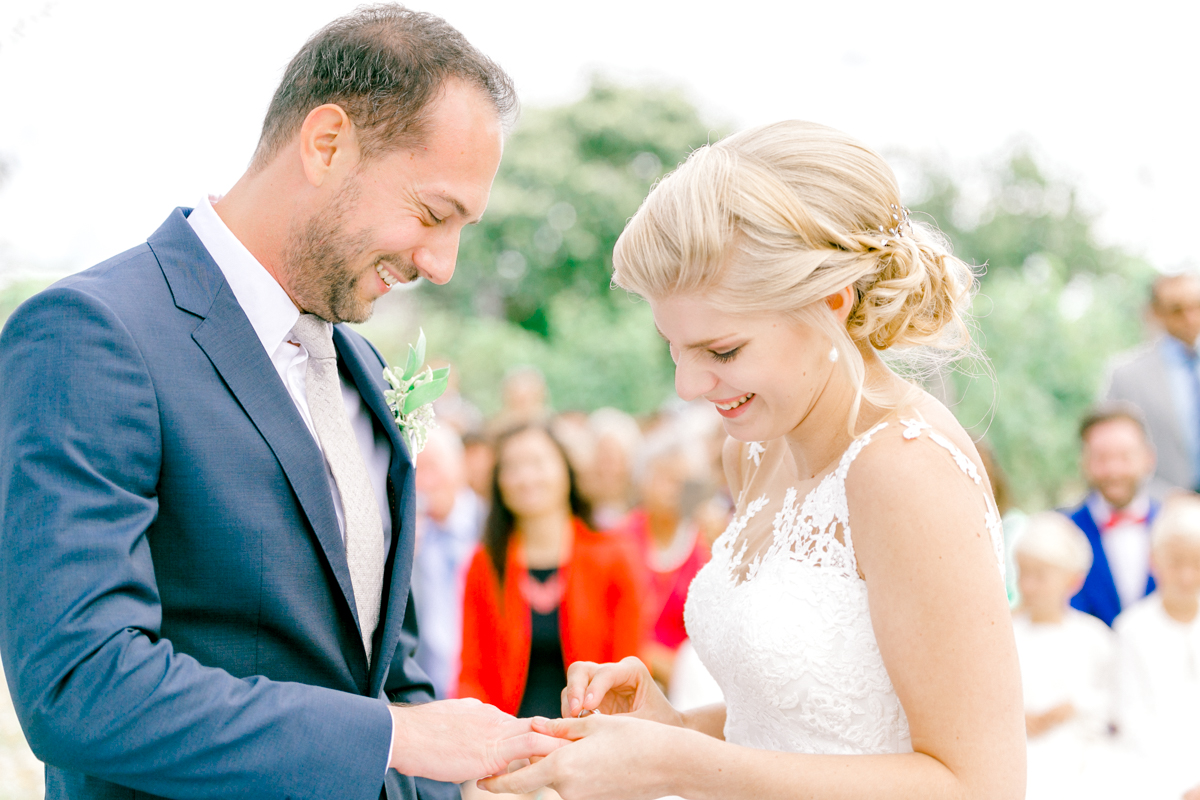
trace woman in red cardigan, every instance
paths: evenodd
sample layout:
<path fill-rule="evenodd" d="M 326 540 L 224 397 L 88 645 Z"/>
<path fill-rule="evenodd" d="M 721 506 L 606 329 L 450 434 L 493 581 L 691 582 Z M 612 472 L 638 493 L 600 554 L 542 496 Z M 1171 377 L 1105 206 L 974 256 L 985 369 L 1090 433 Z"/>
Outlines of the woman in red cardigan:
<path fill-rule="evenodd" d="M 543 425 L 525 425 L 503 434 L 497 443 L 492 507 L 482 542 L 470 565 L 465 584 L 463 639 L 459 696 L 474 697 L 518 716 L 560 717 L 560 695 L 566 684 L 565 667 L 576 661 L 610 662 L 638 652 L 642 628 L 640 586 L 636 558 L 627 540 L 596 533 L 587 527 L 588 507 L 580 494 L 564 450 Z"/>

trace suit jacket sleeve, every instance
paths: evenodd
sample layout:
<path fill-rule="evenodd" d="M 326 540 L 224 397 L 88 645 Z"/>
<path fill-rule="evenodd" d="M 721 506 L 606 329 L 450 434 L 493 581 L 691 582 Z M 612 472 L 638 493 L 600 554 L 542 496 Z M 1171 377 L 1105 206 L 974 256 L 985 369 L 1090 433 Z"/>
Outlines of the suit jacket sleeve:
<path fill-rule="evenodd" d="M 43 761 L 150 793 L 181 798 L 378 798 L 383 781 L 392 722 L 384 702 L 299 683 L 274 682 L 260 676 L 241 680 L 177 651 L 160 634 L 162 614 L 147 533 L 157 514 L 156 484 L 161 454 L 160 421 L 153 380 L 131 334 L 105 302 L 80 289 L 59 286 L 31 300 L 12 316 L 0 338 L 0 475 L 0 647 L 17 712 L 32 749 Z"/>

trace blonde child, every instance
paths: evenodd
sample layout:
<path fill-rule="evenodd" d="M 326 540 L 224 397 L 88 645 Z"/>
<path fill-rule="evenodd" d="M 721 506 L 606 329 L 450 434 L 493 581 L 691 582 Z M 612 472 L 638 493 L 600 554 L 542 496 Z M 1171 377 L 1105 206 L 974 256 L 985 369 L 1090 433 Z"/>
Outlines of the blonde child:
<path fill-rule="evenodd" d="M 1157 583 L 1156 591 L 1120 615 L 1114 625 L 1118 639 L 1116 707 L 1118 729 L 1123 743 L 1153 763 L 1150 773 L 1161 776 L 1169 787 L 1166 796 L 1179 797 L 1187 788 L 1196 792 L 1200 783 L 1200 582 L 1200 497 L 1182 494 L 1168 500 L 1153 526 L 1151 544 L 1151 569 Z"/>
<path fill-rule="evenodd" d="M 1098 788 L 1084 788 L 1095 781 L 1094 762 L 1108 735 L 1113 648 L 1112 633 L 1102 621 L 1069 607 L 1069 600 L 1079 589 L 1091 565 L 1092 555 L 1087 539 L 1065 516 L 1050 511 L 1032 515 L 1013 544 L 1021 603 L 1014 612 L 1013 621 L 1022 676 L 1028 741 L 1028 799 L 1096 795 Z"/>

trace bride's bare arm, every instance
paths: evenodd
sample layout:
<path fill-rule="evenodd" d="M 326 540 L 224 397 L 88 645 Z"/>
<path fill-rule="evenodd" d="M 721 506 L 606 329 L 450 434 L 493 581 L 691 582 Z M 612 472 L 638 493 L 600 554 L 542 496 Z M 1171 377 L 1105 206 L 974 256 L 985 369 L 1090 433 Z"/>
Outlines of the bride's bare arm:
<path fill-rule="evenodd" d="M 855 552 L 868 585 L 872 623 L 888 672 L 908 717 L 914 753 L 840 756 L 785 753 L 739 747 L 681 727 L 662 726 L 640 718 L 603 716 L 535 723 L 545 732 L 580 740 L 523 770 L 484 782 L 494 791 L 525 791 L 549 783 L 567 800 L 654 798 L 668 793 L 694 798 L 876 798 L 935 800 L 1013 800 L 1024 795 L 1024 731 L 1018 667 L 1002 581 L 984 521 L 986 480 L 980 486 L 964 475 L 949 454 L 928 440 L 906 441 L 898 436 L 881 438 L 856 461 L 846 484 Z"/>

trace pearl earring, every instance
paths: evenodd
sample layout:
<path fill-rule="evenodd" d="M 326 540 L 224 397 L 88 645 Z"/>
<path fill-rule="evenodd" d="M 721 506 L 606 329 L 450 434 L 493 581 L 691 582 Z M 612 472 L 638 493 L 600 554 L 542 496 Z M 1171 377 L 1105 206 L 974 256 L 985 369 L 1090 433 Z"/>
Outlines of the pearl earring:
<path fill-rule="evenodd" d="M 835 345 L 831 349 L 828 354 L 828 358 L 831 362 L 836 363 L 839 358 L 839 352 Z"/>

